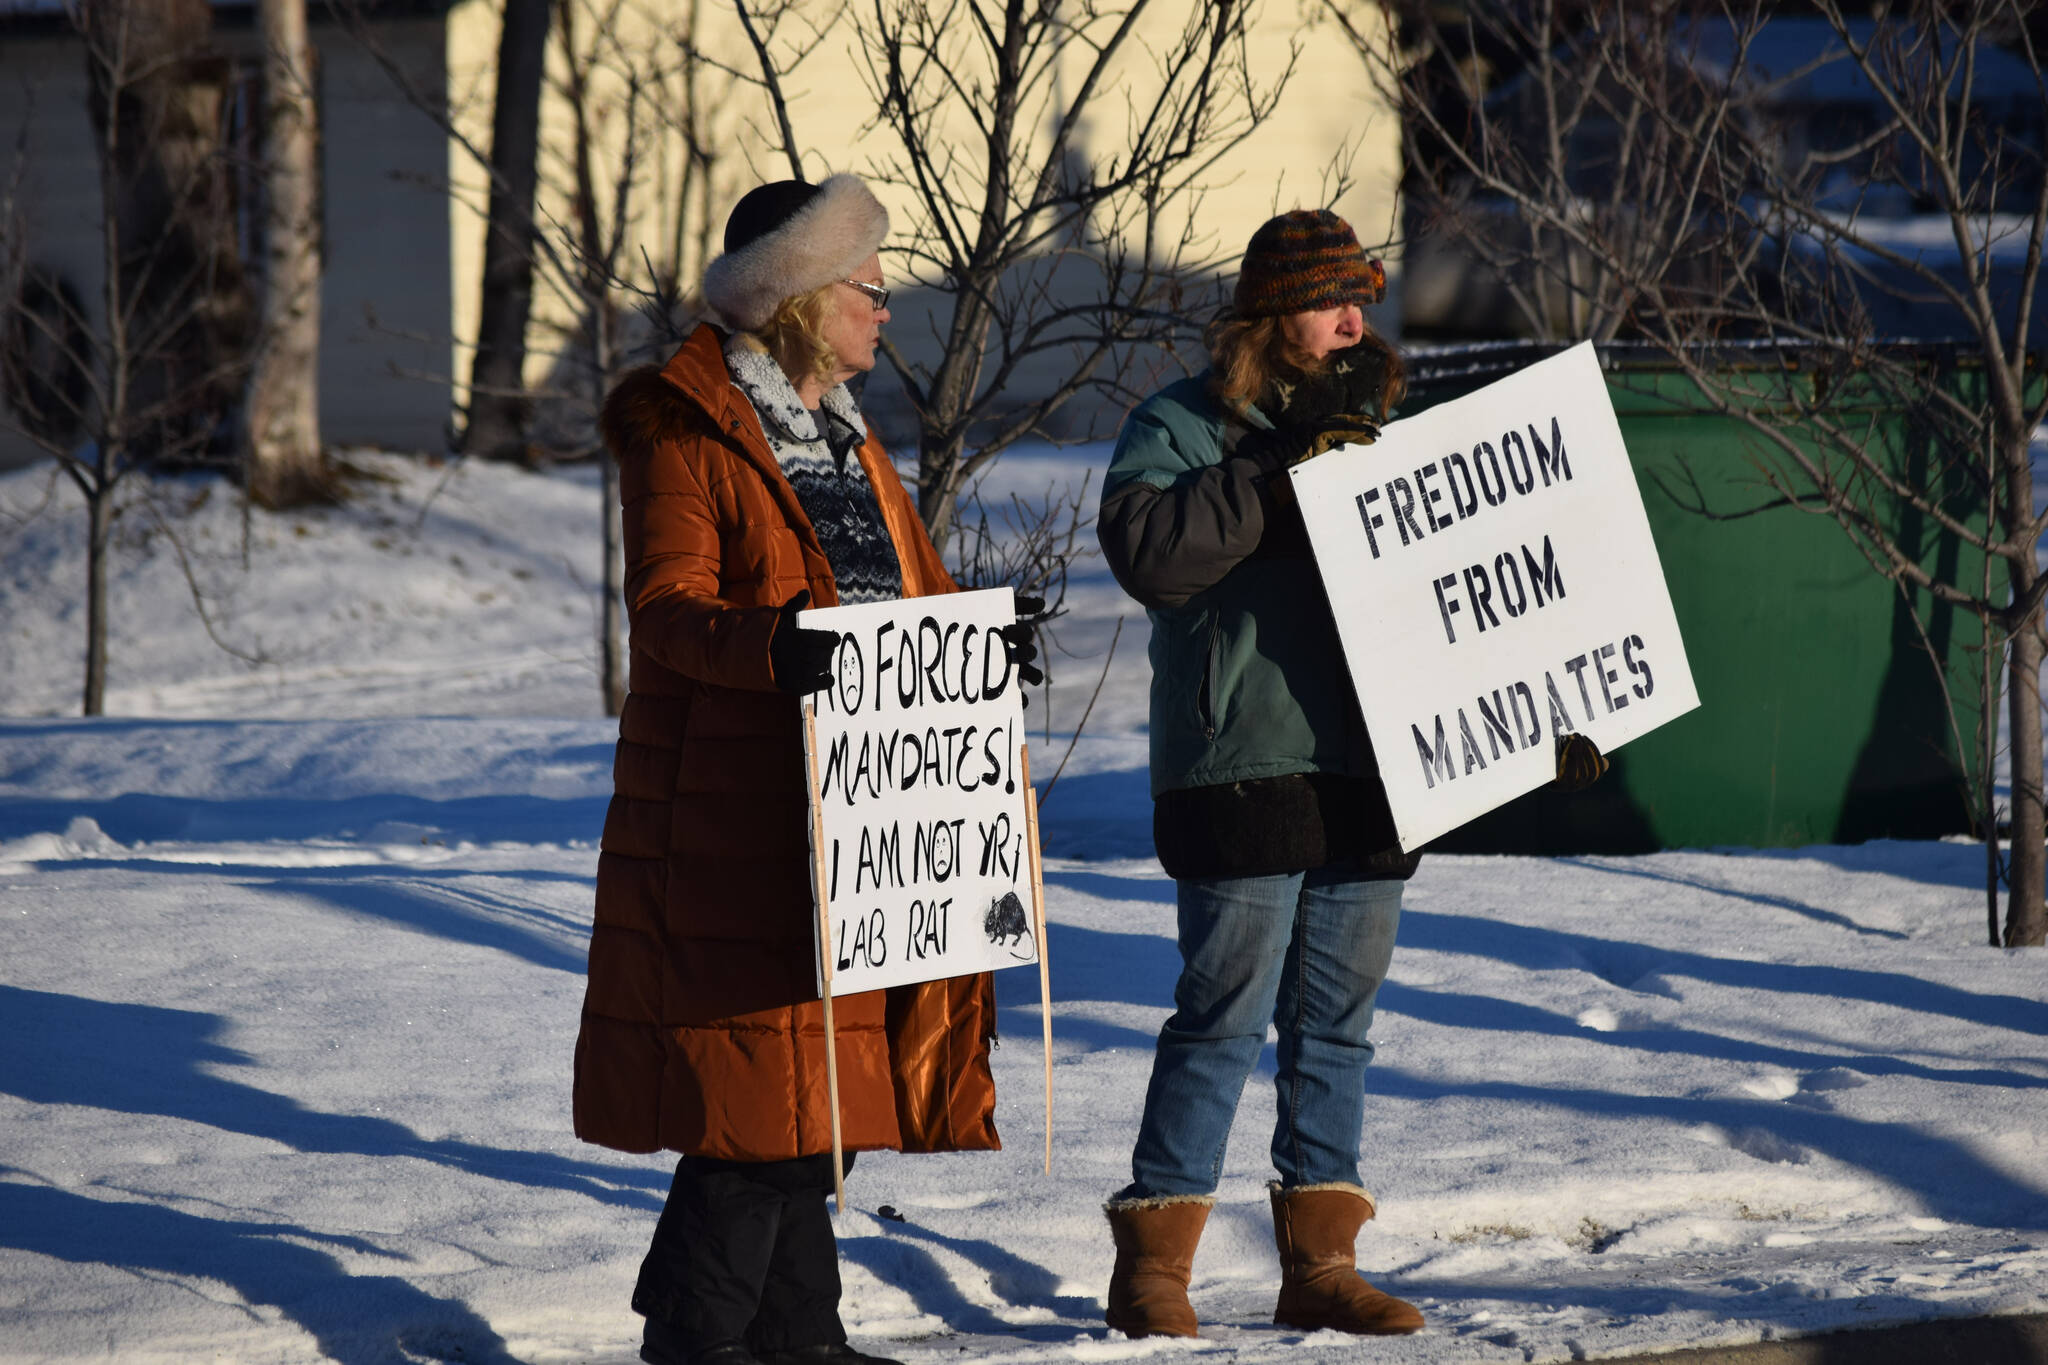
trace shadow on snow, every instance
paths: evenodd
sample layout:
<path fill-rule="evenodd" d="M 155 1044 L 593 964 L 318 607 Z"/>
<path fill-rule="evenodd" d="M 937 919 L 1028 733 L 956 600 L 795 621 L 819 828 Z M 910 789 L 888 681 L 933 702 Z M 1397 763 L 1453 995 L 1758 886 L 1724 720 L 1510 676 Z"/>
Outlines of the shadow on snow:
<path fill-rule="evenodd" d="M 0 1244 L 79 1265 L 105 1264 L 146 1276 L 168 1275 L 224 1283 L 247 1304 L 274 1306 L 316 1339 L 323 1357 L 348 1365 L 377 1365 L 396 1360 L 432 1359 L 512 1365 L 503 1341 L 479 1315 L 458 1301 L 436 1298 L 396 1275 L 353 1275 L 333 1254 L 302 1244 L 311 1241 L 357 1254 L 397 1258 L 354 1238 L 324 1236 L 296 1225 L 196 1216 L 153 1203 L 100 1198 L 22 1181 L 22 1171 L 0 1168 Z"/>
<path fill-rule="evenodd" d="M 274 1141 L 301 1153 L 340 1153 L 379 1157 L 408 1157 L 500 1181 L 585 1195 L 601 1203 L 639 1210 L 658 1210 L 666 1180 L 659 1174 L 453 1140 L 426 1140 L 392 1119 L 309 1110 L 290 1098 L 216 1075 L 212 1068 L 248 1065 L 248 1056 L 215 1041 L 226 1021 L 217 1015 L 155 1006 L 106 1002 L 0 985 L 0 1036 L 38 1039 L 37 1047 L 0 1049 L 0 1091 L 31 1103 L 75 1105 L 133 1114 L 163 1116 Z"/>
<path fill-rule="evenodd" d="M 113 840 L 128 845 L 152 841 L 299 843 L 310 840 L 369 840 L 380 825 L 415 825 L 456 840 L 474 843 L 556 844 L 581 839 L 594 845 L 602 830 L 607 798 L 558 799 L 504 795 L 436 800 L 402 795 L 371 795 L 328 800 L 270 799 L 221 800 L 130 794 L 98 800 L 0 799 L 0 839 L 64 830 L 75 817 L 90 817 Z"/>

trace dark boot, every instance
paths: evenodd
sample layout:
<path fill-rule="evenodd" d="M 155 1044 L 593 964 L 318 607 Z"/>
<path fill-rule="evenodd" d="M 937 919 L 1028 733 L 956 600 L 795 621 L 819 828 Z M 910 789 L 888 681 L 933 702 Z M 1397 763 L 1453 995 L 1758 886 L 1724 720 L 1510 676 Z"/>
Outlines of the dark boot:
<path fill-rule="evenodd" d="M 646 1323 L 639 1357 L 647 1365 L 762 1365 L 743 1344 L 733 1343 L 694 1353 L 690 1351 L 682 1334 L 658 1319 L 649 1318 Z"/>
<path fill-rule="evenodd" d="M 783 1351 L 763 1353 L 760 1357 L 761 1365 L 902 1365 L 898 1361 L 861 1352 L 846 1343 L 821 1343 Z"/>
<path fill-rule="evenodd" d="M 754 1163 L 685 1156 L 681 1160 L 633 1295 L 633 1308 L 649 1319 L 641 1355 L 654 1365 L 763 1365 L 770 1352 L 843 1344 L 845 1336 L 837 1311 L 840 1290 L 836 1246 L 824 1200 L 832 1185 L 830 1155 Z M 859 1365 L 845 1360 L 812 1365 Z"/>
<path fill-rule="evenodd" d="M 1271 1189 L 1275 1234 L 1283 1277 L 1274 1317 L 1275 1324 L 1311 1331 L 1329 1328 L 1356 1334 L 1389 1335 L 1414 1333 L 1424 1325 L 1423 1314 L 1414 1306 L 1374 1288 L 1355 1271 L 1355 1239 L 1361 1227 L 1377 1211 L 1364 1189 L 1346 1184 Z"/>
<path fill-rule="evenodd" d="M 1106 1324 L 1130 1337 L 1198 1335 L 1198 1323 L 1187 1296 L 1193 1255 L 1214 1199 L 1203 1196 L 1113 1202 L 1105 1207 L 1117 1253 L 1107 1297 Z"/>

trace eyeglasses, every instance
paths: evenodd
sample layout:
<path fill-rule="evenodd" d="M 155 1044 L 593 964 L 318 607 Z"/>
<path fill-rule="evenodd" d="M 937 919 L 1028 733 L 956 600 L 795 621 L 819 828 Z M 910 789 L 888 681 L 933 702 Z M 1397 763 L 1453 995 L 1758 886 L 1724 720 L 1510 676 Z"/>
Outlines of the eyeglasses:
<path fill-rule="evenodd" d="M 890 295 L 890 290 L 874 284 L 857 280 L 847 279 L 840 282 L 855 288 L 868 297 L 872 310 L 878 312 L 886 309 Z"/>

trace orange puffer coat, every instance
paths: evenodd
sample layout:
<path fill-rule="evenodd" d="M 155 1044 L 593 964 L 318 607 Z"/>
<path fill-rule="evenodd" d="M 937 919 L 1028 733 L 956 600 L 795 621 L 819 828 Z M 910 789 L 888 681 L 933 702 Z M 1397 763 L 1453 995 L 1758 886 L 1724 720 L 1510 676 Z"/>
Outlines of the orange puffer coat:
<path fill-rule="evenodd" d="M 823 1011 L 815 988 L 813 906 L 799 703 L 773 685 L 768 648 L 783 603 L 807 587 L 816 606 L 837 604 L 835 581 L 817 537 L 771 452 L 750 403 L 731 384 L 715 329 L 701 326 L 663 368 L 638 371 L 619 382 L 603 410 L 603 435 L 620 464 L 632 668 L 599 864 L 588 982 L 575 1061 L 574 1122 L 579 1137 L 611 1148 L 775 1161 L 830 1150 Z M 988 1047 L 996 1024 L 992 979 L 985 974 L 834 999 L 844 1145 L 922 1151 L 997 1148 Z M 906 597 L 956 591 L 877 439 L 858 450 L 901 562 Z"/>

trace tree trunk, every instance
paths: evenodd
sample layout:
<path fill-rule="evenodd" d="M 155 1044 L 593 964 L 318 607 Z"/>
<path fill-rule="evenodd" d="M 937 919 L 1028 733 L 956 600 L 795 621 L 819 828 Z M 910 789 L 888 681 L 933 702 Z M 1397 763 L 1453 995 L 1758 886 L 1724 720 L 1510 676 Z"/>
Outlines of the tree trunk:
<path fill-rule="evenodd" d="M 2004 939 L 2005 947 L 2041 946 L 2048 941 L 2048 908 L 2044 908 L 2044 833 L 2044 797 L 2040 676 L 2044 650 L 2039 624 L 2043 610 L 2038 605 L 2026 619 L 2011 623 L 2008 659 L 2008 716 L 2011 787 L 2009 877 Z M 2009 602 L 2024 601 L 2040 575 L 2033 543 L 2027 533 L 2035 501 L 2030 447 L 2031 427 L 2012 403 L 1994 417 L 1994 438 L 2005 485 L 2000 523 L 2008 542 L 2025 548 L 2008 561 Z M 2023 382 L 2002 386 L 2013 396 L 2025 391 Z"/>
<path fill-rule="evenodd" d="M 506 0 L 499 51 L 491 155 L 492 183 L 489 195 L 480 316 L 471 373 L 468 419 L 462 442 L 463 453 L 515 460 L 524 456 L 528 407 L 523 392 L 526 331 L 531 305 L 534 239 L 533 227 L 541 89 L 550 19 L 550 0 Z"/>
<path fill-rule="evenodd" d="M 265 241 L 261 344 L 255 359 L 248 400 L 246 467 L 249 494 L 254 501 L 272 509 L 330 497 L 318 421 L 318 367 L 321 312 L 319 141 L 304 0 L 258 0 L 264 50 L 263 176 Z"/>
<path fill-rule="evenodd" d="M 918 504 L 920 517 L 934 546 L 943 558 L 953 533 L 959 492 L 957 474 L 962 454 L 960 441 L 921 445 L 918 488 Z"/>
<path fill-rule="evenodd" d="M 2011 762 L 2011 843 L 2004 946 L 2041 946 L 2048 941 L 2048 914 L 2044 914 L 2044 844 L 2042 724 L 2040 713 L 2040 673 L 2043 657 L 2041 636 L 2029 625 L 2012 631 L 2010 651 L 2008 713 Z M 2013 575 L 2013 593 L 2023 593 L 2036 573 L 2031 563 Z"/>
<path fill-rule="evenodd" d="M 1988 946 L 1997 947 L 2002 943 L 1998 895 L 2000 880 L 2000 846 L 1996 796 L 1997 706 L 2000 672 L 1997 665 L 2003 654 L 1995 645 L 1994 625 L 1987 611 L 1979 610 L 1978 615 L 1984 651 L 1981 657 L 1980 702 L 1981 749 L 1977 780 L 1980 786 L 1981 836 L 1985 844 L 1986 864 L 1985 882 Z"/>
<path fill-rule="evenodd" d="M 102 487 L 87 496 L 88 536 L 86 611 L 87 634 L 82 714 L 88 716 L 104 715 L 107 656 L 107 562 L 113 491 L 108 487 Z"/>

